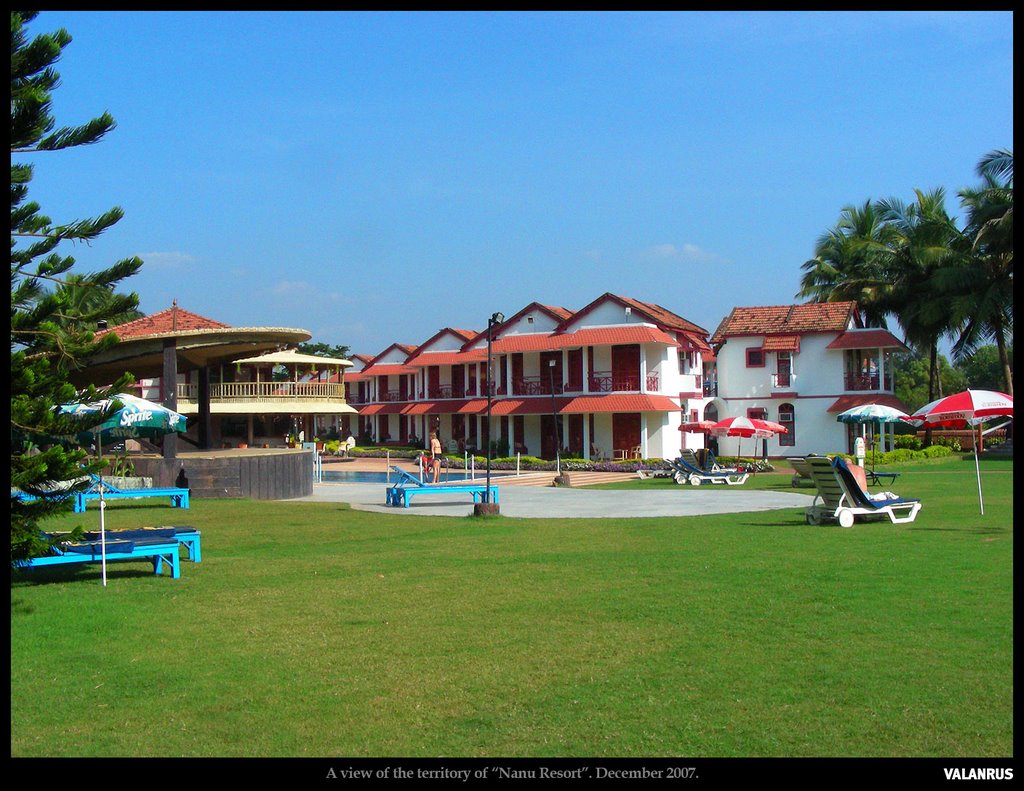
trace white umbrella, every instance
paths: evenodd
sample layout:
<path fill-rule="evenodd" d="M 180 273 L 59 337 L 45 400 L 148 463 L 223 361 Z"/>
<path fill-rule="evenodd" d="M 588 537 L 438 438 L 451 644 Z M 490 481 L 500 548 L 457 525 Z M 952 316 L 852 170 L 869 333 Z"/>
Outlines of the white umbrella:
<path fill-rule="evenodd" d="M 874 425 L 879 425 L 896 423 L 908 417 L 906 412 L 884 404 L 865 404 L 843 411 L 836 416 L 839 422 L 858 424 L 872 424 L 872 441 L 874 437 Z M 872 453 L 872 472 L 874 472 L 874 453 Z"/>
<path fill-rule="evenodd" d="M 950 396 L 938 399 L 915 411 L 914 414 L 903 419 L 915 425 L 927 427 L 974 428 L 994 417 L 1013 417 L 1013 397 L 1000 392 L 981 390 L 967 390 Z M 972 439 L 975 461 L 981 514 L 984 514 L 980 469 L 978 462 L 977 443 L 972 430 Z"/>

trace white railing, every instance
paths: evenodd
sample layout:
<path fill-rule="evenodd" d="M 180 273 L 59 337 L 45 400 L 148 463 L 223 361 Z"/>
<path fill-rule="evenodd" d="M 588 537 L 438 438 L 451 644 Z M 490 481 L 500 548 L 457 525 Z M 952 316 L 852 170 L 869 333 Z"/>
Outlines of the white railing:
<path fill-rule="evenodd" d="M 345 402 L 345 389 L 344 384 L 321 382 L 234 382 L 210 384 L 210 402 L 264 402 L 287 401 L 312 401 Z M 177 389 L 178 402 L 198 402 L 198 384 L 178 384 Z"/>

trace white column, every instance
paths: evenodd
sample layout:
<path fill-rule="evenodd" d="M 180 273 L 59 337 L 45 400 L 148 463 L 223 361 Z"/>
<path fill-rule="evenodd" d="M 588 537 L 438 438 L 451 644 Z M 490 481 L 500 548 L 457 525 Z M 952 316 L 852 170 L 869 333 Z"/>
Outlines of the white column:
<path fill-rule="evenodd" d="M 582 385 L 584 394 L 589 393 L 589 360 L 588 347 L 581 347 L 582 363 L 582 374 L 583 380 Z"/>
<path fill-rule="evenodd" d="M 647 392 L 646 384 L 647 361 L 646 352 L 646 344 L 640 344 L 640 369 L 639 374 L 640 378 L 639 385 L 639 390 L 642 394 Z"/>

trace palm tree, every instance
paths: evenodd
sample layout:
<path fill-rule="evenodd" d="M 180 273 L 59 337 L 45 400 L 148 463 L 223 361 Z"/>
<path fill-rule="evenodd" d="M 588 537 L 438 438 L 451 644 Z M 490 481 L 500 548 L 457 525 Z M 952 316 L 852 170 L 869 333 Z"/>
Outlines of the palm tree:
<path fill-rule="evenodd" d="M 868 324 L 885 327 L 892 287 L 887 278 L 883 263 L 895 235 L 870 200 L 861 206 L 848 206 L 843 209 L 836 225 L 820 237 L 815 247 L 815 257 L 802 265 L 801 289 L 796 296 L 815 302 L 854 300 Z"/>
<path fill-rule="evenodd" d="M 945 190 L 939 188 L 928 192 L 915 189 L 916 201 L 908 204 L 895 198 L 879 201 L 876 208 L 894 235 L 888 250 L 882 256 L 885 276 L 892 286 L 886 297 L 886 306 L 902 326 L 907 342 L 929 356 L 929 401 L 940 396 L 936 390 L 941 388 L 938 365 L 938 341 L 954 331 L 955 321 L 942 288 L 935 275 L 944 268 L 957 266 L 963 236 L 945 210 Z"/>
<path fill-rule="evenodd" d="M 958 265 L 945 268 L 937 275 L 941 288 L 950 295 L 951 311 L 962 319 L 957 340 L 952 349 L 954 360 L 960 362 L 975 352 L 980 346 L 994 341 L 999 355 L 1005 392 L 1012 395 L 1012 375 L 1007 348 L 1008 336 L 1012 335 L 1013 321 L 1013 156 L 1011 151 L 997 150 L 984 157 L 976 169 L 983 182 L 982 187 L 960 191 L 961 206 L 967 211 L 967 224 L 964 236 L 963 255 Z"/>

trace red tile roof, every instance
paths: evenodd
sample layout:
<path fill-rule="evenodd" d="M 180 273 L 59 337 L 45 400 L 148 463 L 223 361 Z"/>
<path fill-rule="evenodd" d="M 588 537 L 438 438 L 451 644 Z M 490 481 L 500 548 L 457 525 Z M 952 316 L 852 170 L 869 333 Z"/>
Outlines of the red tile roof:
<path fill-rule="evenodd" d="M 846 395 L 840 396 L 826 411 L 830 413 L 839 413 L 851 408 L 868 404 L 876 404 L 893 407 L 908 413 L 911 412 L 902 401 L 893 395 L 874 393 L 866 394 Z"/>
<path fill-rule="evenodd" d="M 844 333 L 827 345 L 826 349 L 879 348 L 898 348 L 906 350 L 908 348 L 887 330 L 883 329 L 863 329 L 861 330 L 850 330 Z"/>
<path fill-rule="evenodd" d="M 109 332 L 116 332 L 118 338 L 122 339 L 169 333 L 180 331 L 230 328 L 230 325 L 201 316 L 174 305 L 166 310 L 96 333 L 97 338 Z"/>
<path fill-rule="evenodd" d="M 356 374 L 364 377 L 381 376 L 386 376 L 416 373 L 418 369 L 402 364 L 382 364 L 369 366 Z"/>
<path fill-rule="evenodd" d="M 453 365 L 474 363 L 486 360 L 486 348 L 455 352 L 450 351 L 442 352 L 428 352 L 416 355 L 407 362 L 408 366 L 418 368 L 439 365 Z"/>
<path fill-rule="evenodd" d="M 406 405 L 398 403 L 374 403 L 376 404 L 362 405 L 357 406 L 357 410 L 359 414 L 364 416 L 380 414 L 400 414 Z"/>
<path fill-rule="evenodd" d="M 667 396 L 639 394 L 610 394 L 595 396 L 580 396 L 569 399 L 568 403 L 559 408 L 560 413 L 592 413 L 674 412 L 680 410 L 680 405 Z"/>
<path fill-rule="evenodd" d="M 809 303 L 798 305 L 743 307 L 734 308 L 722 321 L 711 338 L 712 343 L 718 343 L 730 336 L 786 334 L 817 332 L 841 332 L 846 330 L 851 319 L 859 315 L 854 301 L 824 303 Z"/>
<path fill-rule="evenodd" d="M 643 325 L 624 325 L 616 327 L 605 327 L 583 328 L 574 332 L 552 336 L 552 340 L 556 342 L 558 347 L 563 348 L 572 346 L 653 343 L 658 343 L 673 346 L 679 346 L 678 342 L 665 332 L 654 327 Z"/>
<path fill-rule="evenodd" d="M 791 334 L 789 335 L 773 335 L 765 337 L 762 346 L 763 351 L 787 351 L 799 353 L 800 347 L 800 335 Z"/>

